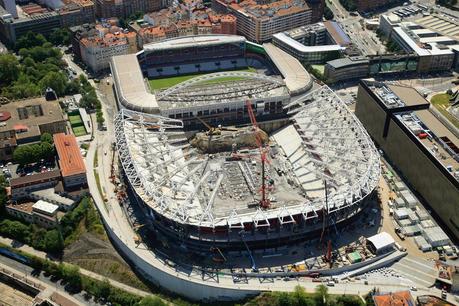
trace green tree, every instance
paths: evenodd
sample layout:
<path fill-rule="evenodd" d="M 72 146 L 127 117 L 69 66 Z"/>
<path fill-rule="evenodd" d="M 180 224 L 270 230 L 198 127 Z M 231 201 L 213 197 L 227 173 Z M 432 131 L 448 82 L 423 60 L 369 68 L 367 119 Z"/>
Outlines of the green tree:
<path fill-rule="evenodd" d="M 293 299 L 291 295 L 287 292 L 280 292 L 278 296 L 277 301 L 279 306 L 289 306 L 293 305 Z"/>
<path fill-rule="evenodd" d="M 29 31 L 24 35 L 17 39 L 15 46 L 15 50 L 19 50 L 22 48 L 29 48 L 37 46 L 41 46 L 48 41 L 46 39 L 42 34 L 36 34 L 31 31 Z"/>
<path fill-rule="evenodd" d="M 325 4 L 324 13 L 324 17 L 326 20 L 330 20 L 334 19 L 334 14 L 332 10 L 326 5 Z"/>
<path fill-rule="evenodd" d="M 143 298 L 142 299 L 138 304 L 138 306 L 166 306 L 166 302 L 165 304 L 159 297 L 149 296 L 147 296 Z"/>
<path fill-rule="evenodd" d="M 316 300 L 317 305 L 327 305 L 329 300 L 328 288 L 324 285 L 322 284 L 318 286 L 317 286 L 315 290 L 314 297 L 315 302 Z"/>
<path fill-rule="evenodd" d="M 70 44 L 71 39 L 71 35 L 70 31 L 66 28 L 60 28 L 56 29 L 50 34 L 49 39 L 50 42 L 55 45 L 66 45 Z"/>
<path fill-rule="evenodd" d="M 48 231 L 45 235 L 44 240 L 44 245 L 46 250 L 49 251 L 53 253 L 59 253 L 63 250 L 64 246 L 62 235 L 59 230 L 56 229 Z"/>
<path fill-rule="evenodd" d="M 66 90 L 66 94 L 70 95 L 77 94 L 80 92 L 81 86 L 80 79 L 79 81 L 78 77 L 67 83 Z"/>
<path fill-rule="evenodd" d="M 81 291 L 82 287 L 82 279 L 78 267 L 74 265 L 66 264 L 63 268 L 63 279 L 68 282 L 69 285 L 76 291 Z"/>
<path fill-rule="evenodd" d="M 5 207 L 8 201 L 8 198 L 7 193 L 5 188 L 8 186 L 8 183 L 6 179 L 3 174 L 0 174 L 0 216 L 2 216 L 5 212 Z"/>
<path fill-rule="evenodd" d="M 105 119 L 104 119 L 102 111 L 98 110 L 96 114 L 96 119 L 98 124 L 101 125 L 105 122 Z"/>
<path fill-rule="evenodd" d="M 43 133 L 40 138 L 40 140 L 42 143 L 46 143 L 53 144 L 53 136 L 49 133 Z"/>
<path fill-rule="evenodd" d="M 94 284 L 94 286 L 93 291 L 94 289 L 93 295 L 97 297 L 99 299 L 107 299 L 110 294 L 111 288 L 110 284 L 107 279 L 105 279 L 101 282 L 98 282 Z"/>
<path fill-rule="evenodd" d="M 1 54 L 0 57 L 0 87 L 6 86 L 8 85 L 17 79 L 19 75 L 19 62 L 15 56 L 11 54 Z"/>
<path fill-rule="evenodd" d="M 4 220 L 0 223 L 0 233 L 9 237 L 16 240 L 23 241 L 24 241 L 24 237 L 29 237 L 30 233 L 30 227 L 18 221 Z"/>
<path fill-rule="evenodd" d="M 359 297 L 347 295 L 341 295 L 336 298 L 336 301 L 339 306 L 364 306 L 365 304 Z"/>
<path fill-rule="evenodd" d="M 41 79 L 40 83 L 41 89 L 45 89 L 49 87 L 53 89 L 59 97 L 65 95 L 65 92 L 67 84 L 67 80 L 66 76 L 61 73 L 55 72 L 49 72 Z"/>

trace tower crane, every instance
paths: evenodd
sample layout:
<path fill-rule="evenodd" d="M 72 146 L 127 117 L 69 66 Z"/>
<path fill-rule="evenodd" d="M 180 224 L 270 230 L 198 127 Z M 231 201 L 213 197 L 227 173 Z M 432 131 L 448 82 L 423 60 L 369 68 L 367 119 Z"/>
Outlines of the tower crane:
<path fill-rule="evenodd" d="M 251 123 L 253 127 L 258 148 L 259 148 L 262 168 L 261 175 L 261 189 L 262 197 L 259 203 L 260 206 L 265 209 L 269 207 L 271 202 L 267 199 L 266 194 L 266 187 L 265 166 L 266 162 L 267 164 L 268 154 L 268 148 L 263 145 L 263 141 L 259 133 L 258 134 L 259 129 L 253 109 L 250 100 L 246 100 L 246 104 Z"/>

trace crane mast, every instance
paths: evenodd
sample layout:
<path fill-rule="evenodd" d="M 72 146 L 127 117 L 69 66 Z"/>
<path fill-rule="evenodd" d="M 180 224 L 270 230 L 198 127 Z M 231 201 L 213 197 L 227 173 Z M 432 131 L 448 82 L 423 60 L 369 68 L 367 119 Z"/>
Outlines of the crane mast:
<path fill-rule="evenodd" d="M 263 142 L 259 133 L 258 134 L 259 129 L 257 121 L 254 113 L 252 107 L 250 100 L 246 100 L 246 104 L 249 116 L 252 126 L 254 130 L 256 140 L 260 153 L 261 164 L 262 168 L 261 175 L 261 191 L 262 197 L 259 203 L 261 207 L 265 209 L 270 206 L 270 201 L 266 197 L 266 186 L 265 169 L 265 165 L 267 161 L 267 149 L 263 146 Z"/>

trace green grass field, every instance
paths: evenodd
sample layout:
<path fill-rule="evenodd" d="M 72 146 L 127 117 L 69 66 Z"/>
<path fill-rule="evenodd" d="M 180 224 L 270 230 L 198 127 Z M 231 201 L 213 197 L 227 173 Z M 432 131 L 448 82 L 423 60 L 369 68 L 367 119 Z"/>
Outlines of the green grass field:
<path fill-rule="evenodd" d="M 432 97 L 430 102 L 451 122 L 455 127 L 459 128 L 459 120 L 446 110 L 449 106 L 449 95 L 445 93 L 443 94 L 438 94 Z"/>
<path fill-rule="evenodd" d="M 86 130 L 84 126 L 79 126 L 77 127 L 72 127 L 73 132 L 76 137 L 86 135 Z"/>
<path fill-rule="evenodd" d="M 77 115 L 69 115 L 68 118 L 72 126 L 78 125 L 77 126 L 82 124 L 83 123 L 81 118 L 79 114 L 75 114 Z"/>
<path fill-rule="evenodd" d="M 76 115 L 69 115 L 68 118 L 70 122 L 73 132 L 76 137 L 86 135 L 87 133 L 80 115 L 78 114 L 74 114 Z"/>
<path fill-rule="evenodd" d="M 205 73 L 197 73 L 197 74 L 177 76 L 158 79 L 153 79 L 149 80 L 150 87 L 152 90 L 156 90 L 168 88 L 185 81 L 200 75 L 208 74 L 207 72 Z M 228 81 L 238 81 L 244 78 L 238 77 L 225 77 L 218 79 L 201 83 L 204 84 L 210 84 L 223 82 Z M 250 67 L 246 69 L 235 70 L 237 71 L 256 72 L 256 69 Z"/>
<path fill-rule="evenodd" d="M 324 72 L 325 65 L 311 65 L 312 67 L 313 68 L 317 70 L 318 70 L 323 76 Z"/>

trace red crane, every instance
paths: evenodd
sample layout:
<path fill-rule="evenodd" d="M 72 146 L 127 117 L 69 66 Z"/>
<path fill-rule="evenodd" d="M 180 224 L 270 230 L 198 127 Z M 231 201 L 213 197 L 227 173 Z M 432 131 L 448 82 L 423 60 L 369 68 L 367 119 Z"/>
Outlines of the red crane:
<path fill-rule="evenodd" d="M 246 104 L 251 123 L 253 127 L 258 148 L 259 148 L 262 168 L 261 178 L 262 180 L 261 189 L 262 197 L 259 204 L 263 208 L 268 208 L 270 205 L 270 201 L 266 197 L 266 185 L 265 168 L 265 164 L 267 161 L 267 148 L 263 146 L 263 141 L 260 136 L 258 124 L 254 113 L 252 107 L 251 102 L 247 99 Z"/>

